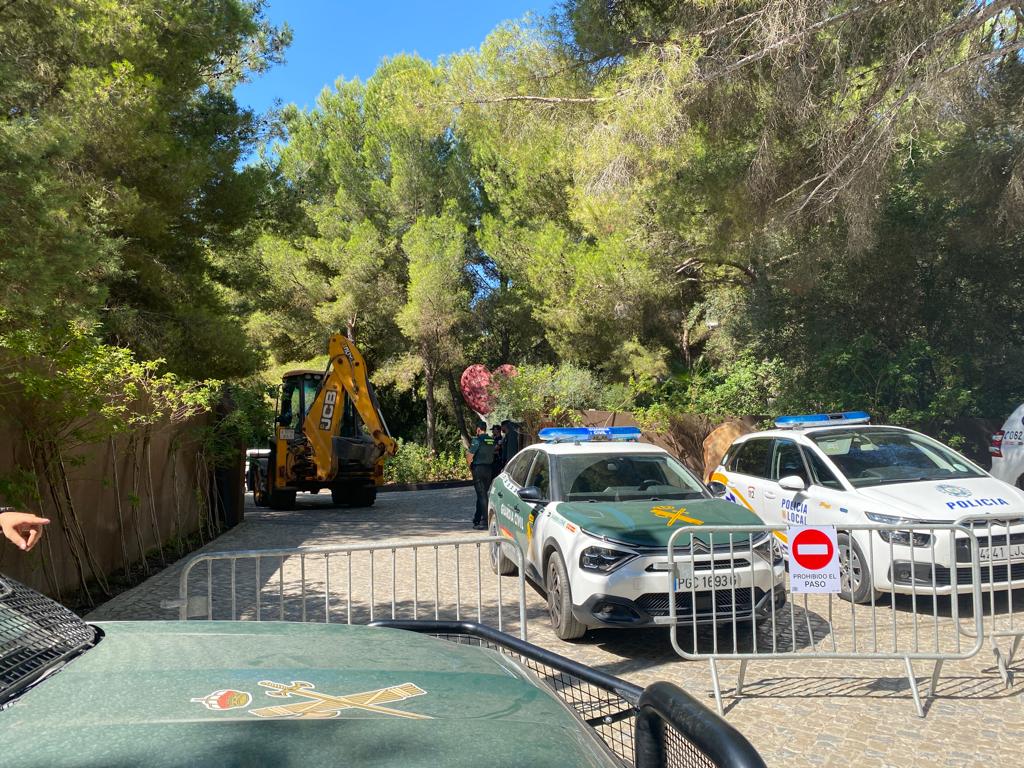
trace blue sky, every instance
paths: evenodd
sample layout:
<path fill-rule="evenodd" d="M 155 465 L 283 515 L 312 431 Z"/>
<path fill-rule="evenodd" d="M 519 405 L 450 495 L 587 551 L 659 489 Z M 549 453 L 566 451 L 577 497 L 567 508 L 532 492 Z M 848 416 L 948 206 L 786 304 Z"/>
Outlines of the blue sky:
<path fill-rule="evenodd" d="M 555 4 L 552 0 L 363 0 L 271 0 L 266 17 L 274 24 L 289 23 L 294 33 L 293 43 L 286 53 L 287 63 L 273 68 L 253 82 L 239 86 L 234 93 L 240 104 L 264 113 L 279 98 L 283 104 L 295 103 L 304 108 L 312 107 L 324 86 L 333 84 L 338 77 L 367 79 L 383 58 L 404 52 L 415 53 L 432 60 L 439 55 L 477 47 L 494 27 L 503 20 L 521 18 L 527 11 L 546 16 Z"/>

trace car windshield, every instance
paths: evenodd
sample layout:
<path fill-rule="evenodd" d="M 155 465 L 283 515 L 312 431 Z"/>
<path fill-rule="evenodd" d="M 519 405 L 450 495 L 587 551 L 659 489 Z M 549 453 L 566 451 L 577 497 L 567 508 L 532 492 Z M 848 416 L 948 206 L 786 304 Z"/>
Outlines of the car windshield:
<path fill-rule="evenodd" d="M 592 453 L 557 457 L 560 501 L 617 501 L 647 499 L 684 499 L 705 497 L 706 493 L 699 481 L 680 463 L 666 454 L 627 454 L 610 452 L 598 454 Z"/>
<path fill-rule="evenodd" d="M 66 608 L 13 581 L 0 576 L 0 709 L 44 677 L 62 666 L 70 659 L 96 644 L 99 634 L 97 630 Z"/>
<path fill-rule="evenodd" d="M 855 488 L 895 483 L 979 477 L 984 475 L 963 457 L 941 444 L 922 435 L 907 431 L 879 429 L 845 430 L 811 435 L 813 441 L 842 472 Z"/>

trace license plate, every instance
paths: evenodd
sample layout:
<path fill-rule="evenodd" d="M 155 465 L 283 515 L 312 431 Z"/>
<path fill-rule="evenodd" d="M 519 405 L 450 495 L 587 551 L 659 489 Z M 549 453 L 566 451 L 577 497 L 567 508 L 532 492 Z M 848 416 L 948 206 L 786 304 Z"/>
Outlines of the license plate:
<path fill-rule="evenodd" d="M 741 587 L 739 576 L 733 572 L 704 572 L 677 577 L 675 581 L 675 591 L 690 592 L 698 592 Z"/>
<path fill-rule="evenodd" d="M 1024 560 L 1024 544 L 1013 544 L 1008 546 L 1006 545 L 979 548 L 979 562 L 984 563 L 994 563 Z"/>

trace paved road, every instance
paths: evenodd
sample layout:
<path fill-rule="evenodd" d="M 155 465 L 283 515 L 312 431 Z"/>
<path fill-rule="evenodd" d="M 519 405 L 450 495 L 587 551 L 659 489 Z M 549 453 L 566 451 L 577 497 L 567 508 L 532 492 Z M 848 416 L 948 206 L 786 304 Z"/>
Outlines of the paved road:
<path fill-rule="evenodd" d="M 990 654 L 985 648 L 974 659 L 947 663 L 926 719 L 917 718 L 901 662 L 850 661 L 755 662 L 750 665 L 742 697 L 730 699 L 728 719 L 757 746 L 770 766 L 995 766 L 1019 764 L 1024 743 L 1024 682 L 1005 690 L 992 667 Z M 375 556 L 372 598 L 368 556 L 343 556 L 248 560 L 235 566 L 237 605 L 230 602 L 230 570 L 222 563 L 212 573 L 214 616 L 273 619 L 279 616 L 317 620 L 366 620 L 372 604 L 376 617 L 386 617 L 393 608 L 400 616 L 452 616 L 457 597 L 473 619 L 477 611 L 492 624 L 499 610 L 498 582 L 506 630 L 516 631 L 514 578 L 498 580 L 489 572 L 484 551 L 479 590 L 475 571 L 480 558 L 475 546 L 464 543 L 457 551 L 447 546 L 418 557 L 414 581 L 411 553 L 383 551 Z M 201 552 L 277 547 L 359 545 L 390 539 L 450 537 L 472 540 L 472 488 L 381 494 L 375 508 L 350 510 L 330 508 L 330 497 L 301 495 L 297 511 L 277 512 L 247 506 L 245 522 L 207 546 Z M 667 630 L 593 631 L 576 643 L 559 642 L 547 626 L 543 597 L 527 588 L 530 641 L 642 685 L 658 679 L 672 680 L 712 705 L 708 663 L 682 660 L 671 650 Z M 176 611 L 161 608 L 161 602 L 177 596 L 181 562 L 98 608 L 89 618 L 95 620 L 176 618 Z M 207 595 L 204 565 L 189 580 L 190 594 Z M 738 663 L 721 663 L 724 687 L 733 687 Z M 922 687 L 931 669 L 922 662 L 915 669 Z M 899 617 L 904 627 L 917 616 L 903 605 Z M 817 620 L 826 610 L 820 602 L 807 615 Z M 395 574 L 395 603 L 391 602 L 392 566 Z M 842 618 L 834 618 L 836 635 L 842 634 Z M 304 571 L 306 587 L 303 592 L 299 575 Z M 459 595 L 453 589 L 458 573 Z"/>

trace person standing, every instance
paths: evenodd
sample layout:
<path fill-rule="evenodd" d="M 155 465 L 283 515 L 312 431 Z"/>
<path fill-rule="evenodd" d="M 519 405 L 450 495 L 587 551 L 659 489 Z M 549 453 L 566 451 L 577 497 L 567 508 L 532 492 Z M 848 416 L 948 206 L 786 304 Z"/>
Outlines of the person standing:
<path fill-rule="evenodd" d="M 470 445 L 467 458 L 471 471 L 476 495 L 476 503 L 473 524 L 474 529 L 485 530 L 487 526 L 487 498 L 492 478 L 495 449 L 495 442 L 487 430 L 486 424 L 482 421 L 478 421 L 476 425 L 476 435 Z"/>
<path fill-rule="evenodd" d="M 503 466 L 507 464 L 511 459 L 519 450 L 519 439 L 518 428 L 516 424 L 510 420 L 505 420 L 501 423 L 502 433 L 501 453 Z"/>
<path fill-rule="evenodd" d="M 502 438 L 502 430 L 500 425 L 496 424 L 491 427 L 491 436 L 495 443 L 494 454 L 494 458 L 492 468 L 492 480 L 500 474 L 504 466 L 504 456 L 502 448 L 503 439 Z"/>

